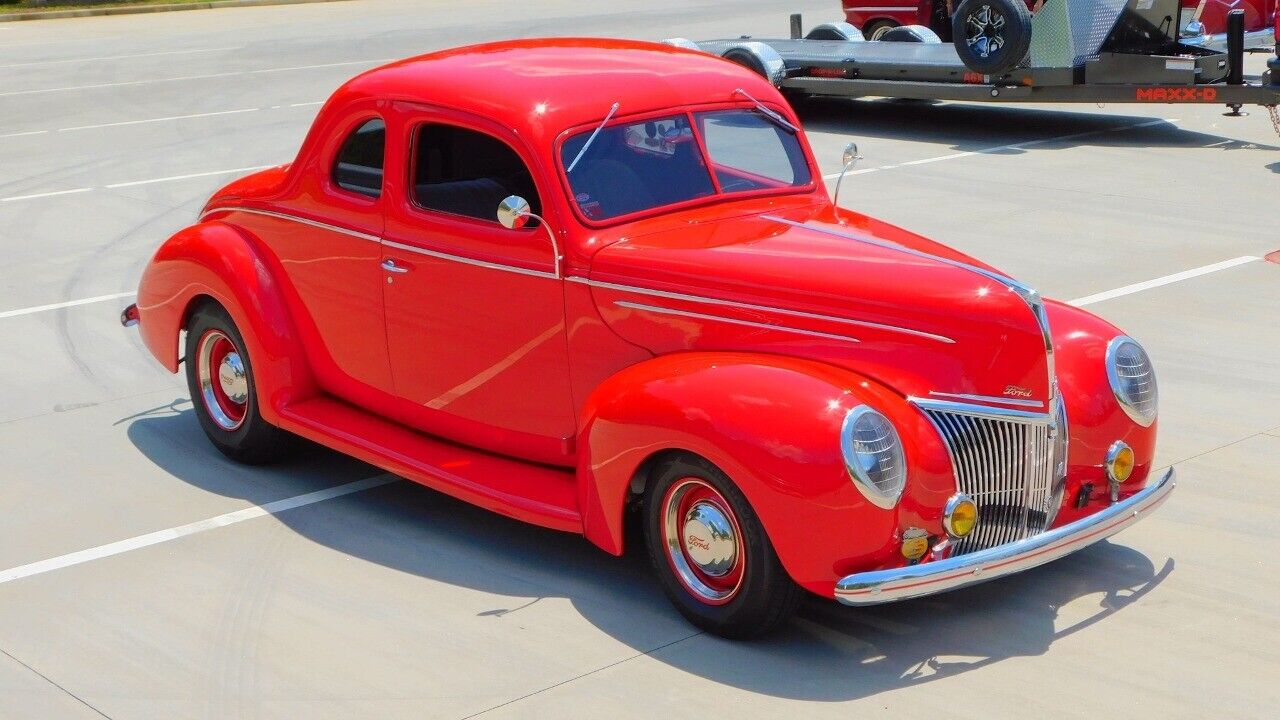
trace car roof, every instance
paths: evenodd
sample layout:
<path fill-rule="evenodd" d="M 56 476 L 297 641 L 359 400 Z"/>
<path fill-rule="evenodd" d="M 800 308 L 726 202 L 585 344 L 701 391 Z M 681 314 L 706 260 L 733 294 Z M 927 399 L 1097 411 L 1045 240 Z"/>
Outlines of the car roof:
<path fill-rule="evenodd" d="M 758 98 L 785 105 L 777 91 L 757 74 L 715 56 L 657 43 L 612 39 L 555 38 L 518 40 L 469 46 L 418 56 L 373 69 L 349 81 L 337 94 L 350 98 L 394 99 L 421 102 L 462 110 L 507 124 L 519 134 L 553 137 L 567 128 L 601 120 L 614 102 L 619 103 L 618 116 L 686 105 L 743 100 L 732 95 L 740 87 Z"/>

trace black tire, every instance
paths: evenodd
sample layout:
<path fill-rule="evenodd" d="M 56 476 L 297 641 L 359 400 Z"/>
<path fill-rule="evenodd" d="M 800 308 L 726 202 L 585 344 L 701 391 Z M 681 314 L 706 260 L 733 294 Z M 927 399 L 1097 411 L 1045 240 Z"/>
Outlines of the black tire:
<path fill-rule="evenodd" d="M 680 613 L 694 626 L 723 637 L 741 639 L 763 635 L 779 627 L 794 613 L 803 591 L 795 584 L 782 566 L 757 516 L 741 492 L 725 474 L 713 465 L 696 456 L 677 456 L 655 467 L 646 489 L 643 515 L 645 538 L 651 560 L 664 591 Z M 732 555 L 742 563 L 736 583 L 716 604 L 691 587 L 676 568 L 677 562 L 683 562 L 686 574 L 691 572 L 685 542 L 677 540 L 677 548 L 668 543 L 668 515 L 682 524 L 678 510 L 668 513 L 668 504 L 678 508 L 680 500 L 692 491 L 707 493 L 706 499 L 718 498 L 716 507 L 729 509 L 737 551 Z M 682 527 L 678 537 L 683 538 L 689 533 Z"/>
<path fill-rule="evenodd" d="M 186 377 L 196 416 L 207 437 L 220 452 L 237 462 L 253 465 L 267 464 L 285 456 L 293 447 L 292 436 L 263 420 L 258 408 L 258 395 L 249 356 L 242 335 L 225 309 L 216 303 L 207 302 L 195 309 L 188 320 L 185 348 Z M 243 403 L 235 402 L 231 397 L 240 397 L 240 392 L 228 394 L 219 377 L 214 377 L 212 357 L 225 338 L 242 366 Z M 202 356 L 208 369 L 207 384 L 202 375 Z M 227 402 L 231 403 L 239 412 L 229 410 Z"/>
<path fill-rule="evenodd" d="M 917 43 L 940 44 L 941 40 L 932 30 L 922 25 L 906 25 L 892 28 L 886 31 L 879 39 L 885 42 L 908 42 Z"/>
<path fill-rule="evenodd" d="M 1031 13 L 1023 0 L 962 0 L 952 19 L 953 43 L 962 62 L 971 70 L 986 75 L 1003 75 L 1017 68 L 1027 57 L 1031 42 Z"/>
<path fill-rule="evenodd" d="M 877 41 L 882 39 L 885 32 L 899 26 L 894 20 L 882 19 L 867 24 L 862 30 L 865 39 L 869 41 Z"/>

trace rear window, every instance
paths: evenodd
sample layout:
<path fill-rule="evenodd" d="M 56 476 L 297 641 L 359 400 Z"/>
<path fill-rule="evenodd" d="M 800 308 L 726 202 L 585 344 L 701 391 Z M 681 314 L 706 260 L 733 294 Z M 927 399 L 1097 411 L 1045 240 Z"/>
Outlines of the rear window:
<path fill-rule="evenodd" d="M 375 198 L 381 195 L 383 176 L 385 137 L 385 124 L 381 118 L 367 120 L 351 133 L 344 142 L 336 157 L 332 173 L 333 182 L 342 189 Z"/>

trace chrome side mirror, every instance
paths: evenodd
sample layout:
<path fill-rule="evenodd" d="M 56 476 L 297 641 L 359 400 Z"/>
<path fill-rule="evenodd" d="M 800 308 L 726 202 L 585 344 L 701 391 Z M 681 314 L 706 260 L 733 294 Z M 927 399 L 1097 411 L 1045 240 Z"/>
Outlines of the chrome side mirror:
<path fill-rule="evenodd" d="M 845 148 L 842 155 L 842 170 L 838 178 L 832 197 L 832 204 L 838 207 L 838 198 L 841 184 L 845 175 L 860 160 L 864 158 L 858 153 L 858 147 L 856 143 L 851 142 Z"/>
<path fill-rule="evenodd" d="M 507 229 L 518 230 L 524 228 L 528 223 L 530 219 L 538 220 L 541 226 L 545 228 L 552 245 L 554 262 L 554 277 L 558 280 L 561 276 L 561 263 L 562 259 L 554 232 L 542 217 L 532 212 L 526 199 L 517 195 L 509 195 L 500 202 L 496 212 L 497 221 Z"/>
<path fill-rule="evenodd" d="M 529 204 L 524 198 L 516 195 L 511 195 L 502 200 L 497 209 L 496 215 L 499 223 L 508 229 L 521 229 L 527 224 L 532 215 Z"/>

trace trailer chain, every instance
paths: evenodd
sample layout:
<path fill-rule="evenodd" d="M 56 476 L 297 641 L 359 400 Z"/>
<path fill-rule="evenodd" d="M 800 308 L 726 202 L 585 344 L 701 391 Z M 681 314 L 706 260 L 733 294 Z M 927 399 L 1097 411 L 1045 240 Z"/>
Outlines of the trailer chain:
<path fill-rule="evenodd" d="M 1280 107 L 1273 105 L 1266 106 L 1275 132 L 1280 137 Z"/>

